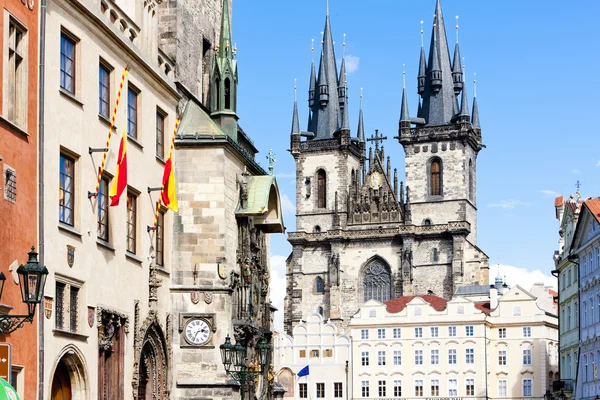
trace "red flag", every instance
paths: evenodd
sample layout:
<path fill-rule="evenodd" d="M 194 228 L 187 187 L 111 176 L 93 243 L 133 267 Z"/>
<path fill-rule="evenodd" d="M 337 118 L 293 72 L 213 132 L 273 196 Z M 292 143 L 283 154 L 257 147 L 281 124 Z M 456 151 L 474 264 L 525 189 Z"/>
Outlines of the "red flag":
<path fill-rule="evenodd" d="M 161 195 L 161 199 L 163 204 L 174 212 L 178 212 L 178 202 L 176 196 L 176 188 L 174 170 L 172 162 L 172 152 L 166 162 L 162 181 L 163 189 Z"/>
<path fill-rule="evenodd" d="M 120 143 L 118 157 L 116 172 L 114 180 L 110 192 L 110 197 L 111 201 L 110 206 L 117 206 L 122 193 L 127 186 L 127 167 L 126 144 L 126 133 L 127 132 L 123 131 L 123 135 Z"/>

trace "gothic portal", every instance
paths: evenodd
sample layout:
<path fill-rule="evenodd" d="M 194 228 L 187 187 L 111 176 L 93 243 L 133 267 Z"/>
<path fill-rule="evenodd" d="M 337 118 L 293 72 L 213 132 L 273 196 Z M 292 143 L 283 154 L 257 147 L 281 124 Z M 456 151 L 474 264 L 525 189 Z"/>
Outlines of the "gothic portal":
<path fill-rule="evenodd" d="M 365 138 L 362 99 L 356 135 L 350 131 L 345 58 L 337 69 L 329 15 L 326 16 L 318 74 L 313 61 L 309 82 L 309 117 L 306 131 L 301 131 L 296 102 L 292 120 L 291 153 L 296 163 L 296 232 L 289 232 L 288 239 L 294 249 L 287 261 L 286 280 L 285 325 L 288 332 L 315 310 L 323 310 L 323 316 L 343 326 L 365 301 L 373 299 L 383 302 L 399 296 L 433 293 L 449 299 L 457 286 L 488 283 L 488 257 L 477 247 L 476 166 L 478 153 L 483 147 L 476 99 L 469 105 L 458 43 L 451 61 L 440 0 L 436 4 L 428 59 L 421 47 L 417 84 L 420 100 L 416 116 L 411 118 L 405 88 L 398 98 L 401 109 L 397 139 L 405 153 L 405 182 L 401 182 L 389 156 L 385 156 L 385 136 L 377 131 Z"/>

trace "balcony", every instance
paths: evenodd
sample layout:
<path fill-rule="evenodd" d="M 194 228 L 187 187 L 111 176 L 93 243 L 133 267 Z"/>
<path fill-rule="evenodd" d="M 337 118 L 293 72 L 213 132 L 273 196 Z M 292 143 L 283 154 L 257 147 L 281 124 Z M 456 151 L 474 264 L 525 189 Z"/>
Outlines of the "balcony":
<path fill-rule="evenodd" d="M 575 383 L 573 379 L 562 379 L 560 380 L 554 380 L 553 383 L 553 392 L 558 392 L 562 390 L 564 392 L 573 392 L 575 387 Z"/>

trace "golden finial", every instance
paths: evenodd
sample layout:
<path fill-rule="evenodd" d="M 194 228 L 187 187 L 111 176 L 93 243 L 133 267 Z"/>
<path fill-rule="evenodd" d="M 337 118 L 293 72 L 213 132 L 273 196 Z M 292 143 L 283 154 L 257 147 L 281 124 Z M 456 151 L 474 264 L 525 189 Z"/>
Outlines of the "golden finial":
<path fill-rule="evenodd" d="M 236 54 L 237 52 L 237 45 L 238 44 L 234 43 L 233 52 L 233 54 Z"/>
<path fill-rule="evenodd" d="M 458 45 L 459 39 L 459 17 L 458 15 L 454 18 L 456 18 L 456 42 Z"/>
<path fill-rule="evenodd" d="M 229 44 L 229 40 L 226 40 L 226 49 L 228 49 L 230 45 Z"/>

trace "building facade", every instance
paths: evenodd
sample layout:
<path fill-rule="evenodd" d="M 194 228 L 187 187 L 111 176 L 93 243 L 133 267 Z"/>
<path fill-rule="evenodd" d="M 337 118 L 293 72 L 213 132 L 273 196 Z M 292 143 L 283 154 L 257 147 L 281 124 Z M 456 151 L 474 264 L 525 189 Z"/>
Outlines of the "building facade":
<path fill-rule="evenodd" d="M 231 32 L 229 1 L 223 0 L 218 45 L 211 52 L 209 95 L 205 103 L 186 88 L 185 82 L 177 86 L 187 100 L 175 145 L 175 167 L 178 183 L 179 211 L 174 220 L 173 269 L 170 288 L 170 312 L 175 322 L 172 335 L 173 370 L 172 397 L 179 399 L 224 399 L 239 398 L 242 382 L 235 382 L 226 372 L 219 347 L 230 336 L 231 342 L 246 347 L 248 368 L 258 365 L 256 348 L 261 339 L 272 343 L 272 309 L 269 297 L 270 270 L 269 261 L 269 234 L 284 232 L 278 186 L 274 176 L 267 174 L 254 158 L 258 152 L 250 138 L 237 123 L 237 89 L 238 79 L 237 62 Z M 268 367 L 254 379 L 248 378 L 243 389 L 246 398 L 272 398 L 274 369 Z M 197 325 L 206 334 L 194 337 Z"/>
<path fill-rule="evenodd" d="M 556 216 L 560 224 L 559 237 L 559 248 L 554 257 L 558 282 L 560 353 L 560 375 L 554 384 L 553 391 L 556 395 L 563 393 L 570 398 L 573 397 L 576 384 L 579 356 L 579 269 L 575 260 L 572 256 L 572 247 L 574 235 L 582 203 L 578 192 L 565 201 L 562 196 L 555 199 Z"/>
<path fill-rule="evenodd" d="M 421 49 L 418 88 L 422 100 L 416 117 L 411 119 L 405 91 L 398 99 L 401 106 L 399 141 L 405 151 L 406 183 L 399 181 L 390 159 L 385 154 L 382 135 L 377 132 L 369 138 L 365 137 L 365 126 L 361 107 L 357 132 L 352 136 L 349 121 L 345 59 L 337 70 L 329 14 L 326 18 L 318 74 L 313 61 L 309 84 L 309 118 L 307 130 L 301 132 L 296 103 L 294 107 L 291 138 L 291 151 L 296 163 L 296 231 L 287 235 L 293 249 L 287 263 L 287 287 L 284 324 L 288 333 L 315 309 L 321 309 L 325 318 L 344 326 L 366 300 L 386 301 L 401 296 L 426 294 L 431 291 L 449 299 L 457 286 L 488 282 L 488 258 L 476 245 L 476 162 L 478 153 L 483 147 L 476 100 L 470 110 L 463 78 L 459 46 L 455 46 L 454 61 L 450 59 L 441 5 L 437 0 L 428 62 L 425 58 L 425 49 Z"/>
<path fill-rule="evenodd" d="M 492 287 L 488 301 L 475 301 L 456 295 L 449 301 L 434 295 L 404 296 L 390 301 L 385 304 L 372 300 L 363 305 L 350 322 L 353 351 L 353 398 L 404 398 L 411 399 L 435 397 L 489 399 L 512 398 L 533 398 L 542 399 L 551 388 L 553 379 L 558 370 L 557 317 L 539 308 L 534 297 L 518 286 L 504 290 L 501 285 L 497 288 Z"/>
<path fill-rule="evenodd" d="M 575 398 L 580 399 L 595 399 L 600 392 L 600 375 L 598 371 L 600 362 L 600 344 L 598 340 L 600 332 L 600 198 L 592 198 L 584 201 L 581 208 L 571 247 L 579 269 L 579 318 L 580 322 L 579 329 L 579 359 Z"/>
<path fill-rule="evenodd" d="M 176 322 L 169 313 L 169 288 L 173 265 L 171 248 L 173 213 L 161 207 L 155 217 L 160 188 L 180 98 L 173 82 L 174 64 L 158 49 L 157 10 L 158 2 L 49 0 L 47 4 L 44 141 L 44 162 L 40 185 L 44 188 L 43 221 L 45 261 L 51 268 L 46 287 L 46 313 L 41 335 L 44 345 L 42 399 L 171 399 L 172 365 L 171 336 Z M 121 137 L 127 137 L 127 186 L 117 206 L 110 206 L 110 187 L 115 182 Z M 111 142 L 106 141 L 112 120 L 114 124 Z M 118 102 L 120 107 L 114 116 L 113 109 Z"/>
<path fill-rule="evenodd" d="M 7 278 L 1 300 L 3 313 L 18 315 L 27 315 L 27 306 L 23 304 L 16 271 L 19 265 L 26 264 L 32 245 L 39 251 L 37 209 L 38 190 L 37 185 L 38 125 L 38 87 L 39 3 L 33 0 L 20 2 L 1 0 L 0 31 L 2 35 L 2 57 L 0 61 L 0 73 L 2 77 L 0 100 L 0 169 L 2 176 L 0 183 L 0 239 L 2 246 L 0 253 L 0 270 Z M 21 398 L 36 398 L 38 354 L 31 345 L 38 343 L 37 331 L 39 314 L 43 314 L 43 306 L 39 306 L 32 324 L 28 323 L 13 333 L 0 337 L 0 343 L 10 344 L 12 353 L 12 368 L 4 378 L 13 384 Z"/>
<path fill-rule="evenodd" d="M 339 332 L 335 324 L 330 321 L 325 321 L 319 312 L 315 311 L 309 315 L 308 319 L 294 327 L 293 336 L 282 333 L 276 333 L 274 340 L 274 365 L 276 373 L 275 380 L 285 388 L 284 398 L 295 399 L 323 398 L 338 399 L 352 399 L 352 368 L 351 339 L 348 335 Z M 297 375 L 305 366 L 309 366 L 309 374 L 301 377 Z"/>

